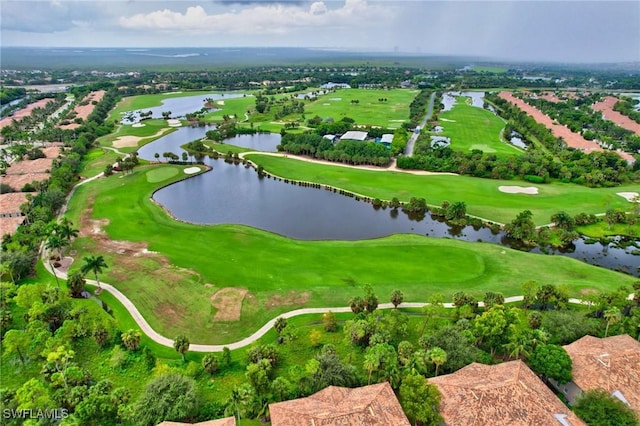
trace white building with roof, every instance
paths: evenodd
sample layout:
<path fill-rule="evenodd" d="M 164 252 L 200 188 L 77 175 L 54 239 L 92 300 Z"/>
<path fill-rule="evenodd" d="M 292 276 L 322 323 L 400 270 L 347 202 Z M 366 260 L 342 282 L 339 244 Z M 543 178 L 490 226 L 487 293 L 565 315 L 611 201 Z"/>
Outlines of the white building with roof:
<path fill-rule="evenodd" d="M 349 140 L 364 141 L 367 139 L 368 133 L 363 131 L 349 131 L 347 132 L 341 136 L 340 140 Z"/>

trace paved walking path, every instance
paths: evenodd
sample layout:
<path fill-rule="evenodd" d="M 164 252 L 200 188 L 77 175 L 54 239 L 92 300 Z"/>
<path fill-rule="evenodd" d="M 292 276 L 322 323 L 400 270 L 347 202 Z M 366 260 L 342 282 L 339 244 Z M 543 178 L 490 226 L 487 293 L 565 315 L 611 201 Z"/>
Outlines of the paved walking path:
<path fill-rule="evenodd" d="M 220 345 L 190 344 L 189 351 L 196 352 L 221 352 L 225 346 L 232 350 L 248 346 L 255 342 L 273 328 L 278 317 L 289 318 L 309 314 L 321 314 L 331 311 L 335 313 L 351 312 L 351 307 L 346 307 L 330 307 L 308 308 L 299 309 L 283 313 L 272 319 L 265 324 L 259 329 L 249 336 L 236 342 Z M 148 323 L 137 308 L 125 295 L 112 285 L 100 281 L 100 286 L 103 290 L 112 294 L 127 310 L 136 322 L 142 331 L 152 340 L 161 345 L 169 347 L 173 347 L 173 340 L 162 335 L 155 331 Z M 406 302 L 398 306 L 401 308 L 421 308 L 430 304 L 427 303 L 412 302 Z M 505 303 L 512 303 L 521 301 L 525 298 L 522 296 L 514 296 L 505 298 Z M 55 269 L 55 274 L 60 278 L 67 280 L 67 273 Z M 383 303 L 378 306 L 378 309 L 390 309 L 394 307 L 392 303 Z M 568 303 L 577 304 L 586 304 L 587 302 L 574 298 L 570 298 Z M 453 303 L 444 303 L 443 306 L 450 309 L 454 307 Z M 45 261 L 45 267 L 49 272 L 53 273 L 49 264 Z M 96 280 L 86 280 L 88 284 L 97 285 Z M 484 306 L 484 302 L 479 302 L 479 306 Z M 633 294 L 630 294 L 629 299 L 633 299 Z"/>

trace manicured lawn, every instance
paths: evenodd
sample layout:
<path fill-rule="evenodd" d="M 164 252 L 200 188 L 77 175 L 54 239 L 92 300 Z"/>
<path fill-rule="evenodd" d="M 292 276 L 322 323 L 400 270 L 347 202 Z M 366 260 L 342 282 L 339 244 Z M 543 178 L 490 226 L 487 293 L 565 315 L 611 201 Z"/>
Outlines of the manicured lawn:
<path fill-rule="evenodd" d="M 481 150 L 487 153 L 493 153 L 497 155 L 514 155 L 523 151 L 503 140 L 500 134 L 505 125 L 504 120 L 487 110 L 472 106 L 468 102 L 471 98 L 463 97 L 458 97 L 455 105 L 451 110 L 442 112 L 439 116 L 439 125 L 445 129 L 440 135 L 451 138 L 451 148 L 468 152 L 475 149 Z"/>
<path fill-rule="evenodd" d="M 227 99 L 222 99 L 216 102 L 215 106 L 220 109 L 216 110 L 205 115 L 205 119 L 212 122 L 221 121 L 223 120 L 223 115 L 235 116 L 238 121 L 245 121 L 245 114 L 249 110 L 253 110 L 255 106 L 255 97 L 248 95 L 246 97 Z"/>
<path fill-rule="evenodd" d="M 625 236 L 636 237 L 640 236 L 640 222 L 633 225 L 627 224 L 613 224 L 611 227 L 605 220 L 591 225 L 578 227 L 577 231 L 591 237 L 598 238 L 609 236 L 623 235 Z"/>
<path fill-rule="evenodd" d="M 380 297 L 386 299 L 393 289 L 401 288 L 407 301 L 424 301 L 433 291 L 450 295 L 456 291 L 465 290 L 480 296 L 487 291 L 498 291 L 508 296 L 520 293 L 520 283 L 532 279 L 539 282 L 565 285 L 574 296 L 583 288 L 609 289 L 633 282 L 633 278 L 562 257 L 550 257 L 519 252 L 494 245 L 406 235 L 363 241 L 297 241 L 243 226 L 199 226 L 174 221 L 159 207 L 149 201 L 153 190 L 171 181 L 183 177 L 181 173 L 164 181 L 149 183 L 147 173 L 166 166 L 139 166 L 133 174 L 102 179 L 79 187 L 71 201 L 69 215 L 75 224 L 93 208 L 92 218 L 109 220 L 102 224 L 112 243 L 91 237 L 78 238 L 74 246 L 77 260 L 90 253 L 103 255 L 109 267 L 101 279 L 116 286 L 132 300 L 155 329 L 168 337 L 186 332 L 193 343 L 227 343 L 246 336 L 282 312 L 306 306 L 344 306 L 363 284 L 371 284 Z M 217 310 L 210 299 L 216 291 L 228 287 L 244 288 L 249 291 L 242 301 L 240 321 L 212 321 Z M 157 254 L 141 254 L 144 246 Z M 142 243 L 136 246 L 127 245 L 126 241 Z"/>
<path fill-rule="evenodd" d="M 583 212 L 590 213 L 600 213 L 612 208 L 629 209 L 631 204 L 615 193 L 632 190 L 632 185 L 609 188 L 594 189 L 572 184 L 557 183 L 542 185 L 533 185 L 527 182 L 484 179 L 465 176 L 440 175 L 420 176 L 403 172 L 373 171 L 337 166 L 316 164 L 293 159 L 255 154 L 249 154 L 247 158 L 263 166 L 265 170 L 282 177 L 331 185 L 364 195 L 387 200 L 397 197 L 402 201 L 407 201 L 412 197 L 422 197 L 431 205 L 441 205 L 443 201 L 464 201 L 470 214 L 502 223 L 507 223 L 514 219 L 518 213 L 527 209 L 532 211 L 536 225 L 549 224 L 551 215 L 563 210 L 573 215 Z M 535 186 L 540 190 L 538 195 L 510 194 L 500 192 L 497 187 L 505 185 Z"/>
<path fill-rule="evenodd" d="M 114 164 L 120 156 L 116 152 L 102 148 L 92 148 L 83 158 L 83 164 L 81 167 L 82 171 L 81 176 L 86 178 L 94 176 L 104 171 L 106 166 Z"/>
<path fill-rule="evenodd" d="M 314 101 L 305 106 L 305 114 L 308 119 L 318 115 L 324 119 L 330 117 L 337 121 L 345 117 L 353 118 L 358 125 L 373 125 L 388 128 L 399 128 L 403 122 L 409 120 L 409 105 L 419 91 L 405 89 L 383 90 L 353 89 L 340 89 L 335 92 L 320 96 Z M 351 100 L 359 100 L 357 104 L 352 103 Z M 387 101 L 380 101 L 381 97 Z"/>

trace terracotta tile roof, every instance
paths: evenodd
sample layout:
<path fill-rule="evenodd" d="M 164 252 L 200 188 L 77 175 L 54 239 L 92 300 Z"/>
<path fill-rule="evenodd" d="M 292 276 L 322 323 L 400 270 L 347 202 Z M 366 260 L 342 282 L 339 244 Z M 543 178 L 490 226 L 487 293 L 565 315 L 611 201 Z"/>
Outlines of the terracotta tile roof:
<path fill-rule="evenodd" d="M 27 194 L 20 192 L 10 193 L 0 194 L 0 214 L 18 214 L 21 212 L 19 207 L 27 201 Z"/>
<path fill-rule="evenodd" d="M 429 382 L 437 386 L 442 395 L 440 410 L 446 425 L 458 426 L 511 425 L 537 425 L 562 426 L 558 416 L 564 419 L 565 425 L 577 426 L 585 424 L 564 405 L 544 383 L 521 361 L 513 361 L 491 366 L 475 363 L 469 365 L 452 374 L 429 379 Z"/>
<path fill-rule="evenodd" d="M 306 398 L 271 404 L 269 406 L 272 426 L 329 426 L 333 425 L 348 426 L 411 426 L 388 382 L 351 389 L 342 387 L 330 386 L 321 391 Z"/>
<path fill-rule="evenodd" d="M 226 418 L 206 421 L 193 424 L 189 423 L 185 423 L 165 421 L 156 426 L 236 426 L 236 422 L 235 417 L 228 417 Z"/>
<path fill-rule="evenodd" d="M 611 394 L 616 391 L 621 392 L 624 397 L 635 411 L 640 414 L 640 343 L 628 335 L 620 335 L 604 338 L 599 338 L 591 336 L 586 336 L 564 347 L 572 359 L 573 363 L 573 382 L 584 391 L 600 388 Z"/>

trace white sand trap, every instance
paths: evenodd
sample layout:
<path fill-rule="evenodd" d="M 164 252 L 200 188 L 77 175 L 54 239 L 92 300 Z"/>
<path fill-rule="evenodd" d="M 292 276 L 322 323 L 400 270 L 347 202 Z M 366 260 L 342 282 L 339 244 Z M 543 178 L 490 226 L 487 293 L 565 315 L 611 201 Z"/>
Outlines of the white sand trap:
<path fill-rule="evenodd" d="M 628 201 L 633 203 L 635 198 L 636 202 L 640 202 L 640 194 L 636 192 L 620 192 L 616 194 L 624 198 Z"/>
<path fill-rule="evenodd" d="M 328 100 L 333 101 L 340 101 L 343 99 L 341 98 L 331 98 Z"/>
<path fill-rule="evenodd" d="M 133 126 L 131 127 L 138 128 L 144 127 L 147 125 L 143 123 L 135 123 L 131 125 Z"/>
<path fill-rule="evenodd" d="M 536 187 L 531 187 L 511 186 L 499 186 L 499 188 L 498 188 L 501 192 L 513 194 L 517 194 L 519 193 L 533 195 L 538 194 L 538 188 Z"/>
<path fill-rule="evenodd" d="M 224 105 L 225 103 L 225 101 L 221 100 L 215 102 L 219 105 Z"/>
<path fill-rule="evenodd" d="M 452 120 L 444 118 L 439 118 L 439 120 L 447 122 L 457 122 L 454 120 Z"/>
<path fill-rule="evenodd" d="M 331 104 L 329 103 L 323 103 L 323 106 L 328 106 Z"/>
<path fill-rule="evenodd" d="M 181 120 L 175 119 L 168 119 L 167 122 L 169 127 L 181 127 L 182 125 L 180 121 Z"/>
<path fill-rule="evenodd" d="M 196 173 L 200 171 L 200 168 L 198 167 L 190 167 L 185 169 L 184 168 L 184 173 L 187 174 L 192 174 Z"/>

